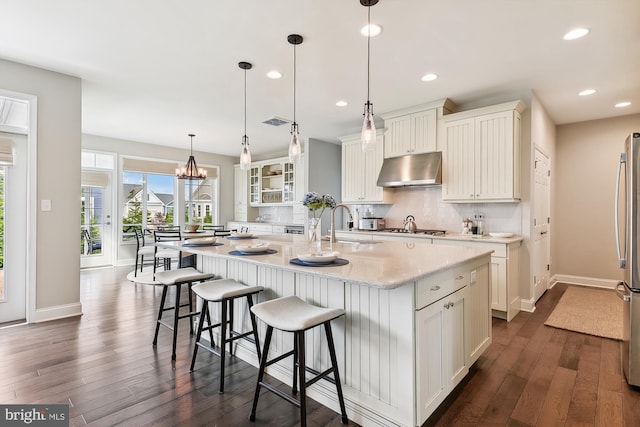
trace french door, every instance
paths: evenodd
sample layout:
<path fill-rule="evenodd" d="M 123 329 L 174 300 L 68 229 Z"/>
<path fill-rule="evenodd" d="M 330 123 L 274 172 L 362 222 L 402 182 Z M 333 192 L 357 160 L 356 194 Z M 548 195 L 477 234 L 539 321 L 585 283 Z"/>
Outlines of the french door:
<path fill-rule="evenodd" d="M 13 164 L 9 166 L 0 166 L 0 280 L 0 323 L 20 321 L 26 318 L 26 298 L 27 282 L 26 278 L 27 264 L 27 222 L 25 213 L 27 204 L 27 135 L 0 132 L 0 138 L 11 141 L 15 155 L 13 159 Z"/>
<path fill-rule="evenodd" d="M 112 205 L 111 201 L 112 197 L 112 173 L 108 171 L 91 171 L 83 170 L 82 175 L 81 198 L 81 221 L 79 233 L 80 240 L 79 251 L 81 258 L 81 268 L 113 265 L 113 250 Z"/>

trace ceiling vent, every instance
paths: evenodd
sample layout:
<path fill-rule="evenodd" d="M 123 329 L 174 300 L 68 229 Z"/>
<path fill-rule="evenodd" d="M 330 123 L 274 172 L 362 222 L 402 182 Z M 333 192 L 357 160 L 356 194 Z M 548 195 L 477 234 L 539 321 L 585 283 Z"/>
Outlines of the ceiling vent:
<path fill-rule="evenodd" d="M 267 119 L 262 122 L 262 123 L 274 126 L 279 126 L 292 122 L 289 120 L 285 119 L 275 116 L 272 117 Z"/>

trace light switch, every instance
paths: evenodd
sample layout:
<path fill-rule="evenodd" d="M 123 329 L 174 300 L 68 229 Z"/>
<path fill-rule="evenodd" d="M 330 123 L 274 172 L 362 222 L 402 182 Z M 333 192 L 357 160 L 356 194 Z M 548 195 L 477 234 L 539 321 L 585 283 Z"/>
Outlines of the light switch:
<path fill-rule="evenodd" d="M 45 199 L 41 200 L 41 211 L 50 211 L 52 210 L 52 206 L 51 201 L 52 200 Z"/>
<path fill-rule="evenodd" d="M 476 274 L 477 274 L 476 270 L 472 270 L 470 276 L 470 283 L 472 284 L 476 282 Z"/>

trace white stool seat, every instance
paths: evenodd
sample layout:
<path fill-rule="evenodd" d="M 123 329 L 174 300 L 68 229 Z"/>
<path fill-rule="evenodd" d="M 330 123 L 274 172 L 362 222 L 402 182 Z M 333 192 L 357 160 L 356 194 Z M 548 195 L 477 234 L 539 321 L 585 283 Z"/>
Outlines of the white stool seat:
<path fill-rule="evenodd" d="M 206 280 L 213 278 L 216 275 L 209 273 L 202 273 L 192 267 L 182 268 L 174 270 L 169 270 L 156 273 L 155 280 L 166 286 L 174 285 L 177 283 L 185 283 Z"/>
<path fill-rule="evenodd" d="M 158 258 L 177 258 L 181 255 L 179 250 L 169 249 L 161 249 L 159 248 L 155 253 L 155 257 Z"/>
<path fill-rule="evenodd" d="M 201 283 L 193 286 L 192 291 L 201 298 L 208 301 L 215 302 L 231 298 L 242 296 L 259 292 L 265 289 L 261 286 L 248 286 L 232 279 L 222 279 Z"/>
<path fill-rule="evenodd" d="M 292 332 L 305 330 L 341 316 L 346 312 L 342 309 L 335 308 L 333 309 L 314 306 L 307 303 L 295 296 L 289 296 L 267 301 L 253 306 L 251 310 L 254 314 L 270 326 L 280 330 Z"/>
<path fill-rule="evenodd" d="M 142 255 L 147 256 L 153 255 L 155 251 L 155 248 L 152 246 L 142 246 L 138 251 L 138 255 Z"/>

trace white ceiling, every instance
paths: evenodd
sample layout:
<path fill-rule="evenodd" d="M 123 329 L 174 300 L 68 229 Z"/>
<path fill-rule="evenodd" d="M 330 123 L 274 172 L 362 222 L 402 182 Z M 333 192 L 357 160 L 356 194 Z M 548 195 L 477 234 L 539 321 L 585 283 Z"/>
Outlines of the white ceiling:
<path fill-rule="evenodd" d="M 195 133 L 194 150 L 238 156 L 243 132 L 243 72 L 236 63 L 250 61 L 255 67 L 247 73 L 247 132 L 253 154 L 287 150 L 289 126 L 272 127 L 259 122 L 273 116 L 293 118 L 293 49 L 286 36 L 296 32 L 306 39 L 297 48 L 297 120 L 302 138 L 315 138 L 337 143 L 337 136 L 359 132 L 366 93 L 366 39 L 358 31 L 367 21 L 367 10 L 356 0 L 110 0 L 2 0 L 0 16 L 0 57 L 83 78 L 83 133 L 188 148 L 188 133 Z M 371 97 L 377 114 L 448 97 L 458 104 L 480 103 L 487 98 L 534 91 L 556 125 L 640 112 L 640 0 L 381 0 L 371 9 L 372 21 L 383 26 L 383 34 L 371 40 Z M 591 29 L 590 35 L 582 39 L 569 42 L 561 40 L 564 33 L 578 25 Z M 426 72 L 437 73 L 441 78 L 427 84 L 419 79 Z M 272 81 L 264 76 L 271 69 L 281 70 L 284 78 Z M 598 90 L 594 96 L 578 97 L 576 93 L 589 87 Z M 618 101 L 632 101 L 632 106 L 620 110 L 612 107 Z M 341 109 L 334 105 L 340 98 L 350 103 Z"/>

